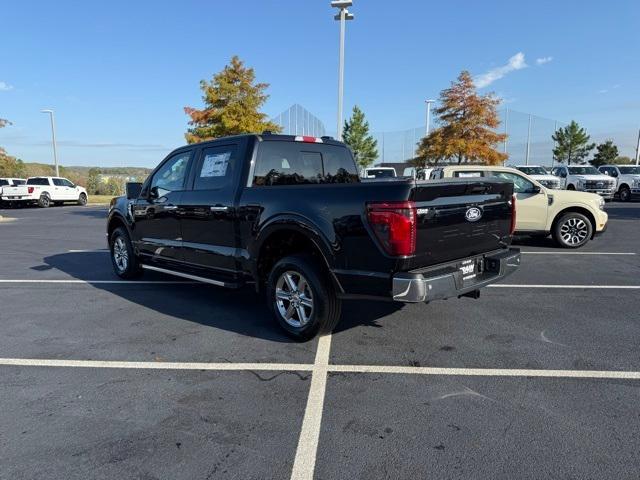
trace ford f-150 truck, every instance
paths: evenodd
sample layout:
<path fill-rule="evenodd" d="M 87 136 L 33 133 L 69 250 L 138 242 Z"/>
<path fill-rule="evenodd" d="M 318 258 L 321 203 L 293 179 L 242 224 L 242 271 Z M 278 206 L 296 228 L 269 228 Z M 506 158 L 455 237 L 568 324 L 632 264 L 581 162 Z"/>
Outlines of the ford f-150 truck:
<path fill-rule="evenodd" d="M 516 207 L 511 182 L 493 179 L 448 179 L 438 182 L 421 182 L 406 178 L 360 181 L 352 153 L 344 144 L 327 137 L 274 135 L 269 132 L 224 138 L 179 148 L 166 157 L 143 184 L 127 184 L 127 195 L 111 200 L 106 231 L 114 271 L 122 278 L 135 278 L 145 269 L 227 287 L 251 284 L 266 294 L 267 303 L 277 322 L 292 336 L 301 341 L 332 330 L 339 319 L 342 299 L 384 299 L 402 302 L 424 302 L 451 297 L 477 297 L 480 287 L 501 280 L 519 267 L 520 251 L 510 247 Z"/>
<path fill-rule="evenodd" d="M 597 194 L 601 196 L 606 200 L 613 199 L 615 191 L 615 180 L 601 173 L 594 166 L 580 165 L 568 165 L 570 166 L 561 165 L 553 168 L 552 174 L 560 179 L 561 188 L 568 190 L 577 190 Z"/>
<path fill-rule="evenodd" d="M 2 199 L 2 193 L 4 188 L 12 187 L 24 184 L 26 180 L 18 178 L 0 178 L 0 207 L 4 206 L 4 202 Z"/>
<path fill-rule="evenodd" d="M 640 196 L 640 166 L 636 165 L 604 165 L 599 167 L 600 172 L 614 179 L 616 183 L 615 192 L 621 201 L 626 202 L 631 200 L 632 198 Z"/>
<path fill-rule="evenodd" d="M 16 203 L 37 204 L 39 207 L 46 208 L 53 204 L 62 204 L 66 202 L 73 202 L 83 206 L 87 204 L 88 198 L 86 190 L 83 187 L 77 186 L 65 178 L 55 177 L 29 177 L 24 185 L 3 188 L 0 199 L 6 202 Z"/>

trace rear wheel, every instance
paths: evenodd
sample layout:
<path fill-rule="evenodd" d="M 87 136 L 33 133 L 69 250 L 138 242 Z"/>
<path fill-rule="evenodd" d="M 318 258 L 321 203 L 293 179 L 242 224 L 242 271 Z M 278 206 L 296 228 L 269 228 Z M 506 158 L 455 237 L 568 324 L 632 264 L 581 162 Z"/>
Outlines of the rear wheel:
<path fill-rule="evenodd" d="M 304 341 L 311 339 L 319 334 L 330 333 L 335 327 L 340 319 L 341 307 L 341 302 L 337 297 L 333 285 L 323 269 L 316 263 L 312 257 L 304 255 L 297 255 L 284 258 L 278 261 L 271 270 L 267 283 L 266 294 L 269 307 L 276 321 L 289 335 L 297 340 Z"/>
<path fill-rule="evenodd" d="M 110 239 L 110 249 L 112 265 L 116 274 L 120 277 L 126 279 L 131 279 L 140 276 L 142 272 L 140 265 L 134 253 L 131 241 L 127 232 L 123 227 L 118 227 L 112 233 Z"/>
<path fill-rule="evenodd" d="M 80 193 L 78 200 L 78 205 L 83 206 L 85 206 L 87 203 L 87 195 L 84 193 Z"/>
<path fill-rule="evenodd" d="M 630 189 L 626 186 L 622 186 L 619 191 L 619 195 L 620 201 L 625 202 L 627 202 L 631 200 L 631 193 Z"/>
<path fill-rule="evenodd" d="M 568 212 L 561 217 L 556 223 L 553 229 L 553 236 L 555 241 L 563 248 L 578 248 L 587 243 L 592 236 L 593 231 L 593 227 L 590 221 L 585 215 L 575 212 Z"/>
<path fill-rule="evenodd" d="M 43 193 L 39 198 L 38 202 L 37 202 L 39 207 L 44 208 L 48 208 L 51 204 L 51 200 L 48 194 L 47 193 Z"/>

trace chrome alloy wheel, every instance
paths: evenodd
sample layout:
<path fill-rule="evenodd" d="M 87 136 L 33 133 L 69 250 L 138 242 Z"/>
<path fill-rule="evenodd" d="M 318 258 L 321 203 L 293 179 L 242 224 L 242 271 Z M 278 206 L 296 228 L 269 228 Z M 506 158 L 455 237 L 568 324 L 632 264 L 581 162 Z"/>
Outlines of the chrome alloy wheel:
<path fill-rule="evenodd" d="M 577 245 L 583 242 L 587 237 L 589 229 L 585 221 L 579 218 L 570 218 L 562 224 L 560 230 L 561 237 L 566 244 L 571 245 Z"/>
<path fill-rule="evenodd" d="M 275 292 L 275 302 L 279 313 L 286 323 L 296 328 L 303 327 L 309 320 L 313 313 L 313 295 L 310 287 L 307 281 L 300 273 L 293 271 L 285 271 L 277 280 Z"/>
<path fill-rule="evenodd" d="M 121 236 L 118 236 L 114 242 L 113 247 L 113 258 L 117 268 L 119 272 L 124 272 L 127 270 L 129 262 L 128 250 L 124 240 Z"/>

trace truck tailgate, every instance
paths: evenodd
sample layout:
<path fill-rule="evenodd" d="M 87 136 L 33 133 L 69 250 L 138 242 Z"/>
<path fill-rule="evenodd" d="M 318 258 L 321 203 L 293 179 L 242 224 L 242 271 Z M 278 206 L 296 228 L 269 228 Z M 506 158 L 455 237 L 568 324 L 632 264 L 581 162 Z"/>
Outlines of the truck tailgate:
<path fill-rule="evenodd" d="M 22 197 L 28 195 L 28 188 L 24 184 L 19 186 L 10 186 L 12 187 L 6 186 L 1 188 L 0 191 L 2 197 Z"/>
<path fill-rule="evenodd" d="M 505 181 L 486 179 L 475 180 L 465 179 L 449 179 L 440 181 L 418 181 L 412 191 L 410 200 L 414 201 L 417 209 L 417 227 L 415 255 L 403 266 L 409 270 L 420 268 L 458 259 L 462 259 L 503 248 L 511 243 L 510 235 L 512 211 L 513 184 Z"/>

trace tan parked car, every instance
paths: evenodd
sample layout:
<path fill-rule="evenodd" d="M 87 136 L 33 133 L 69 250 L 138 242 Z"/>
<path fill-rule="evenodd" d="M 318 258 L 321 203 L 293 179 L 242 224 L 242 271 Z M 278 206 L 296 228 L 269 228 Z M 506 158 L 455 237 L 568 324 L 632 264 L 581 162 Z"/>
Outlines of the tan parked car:
<path fill-rule="evenodd" d="M 513 182 L 516 196 L 516 235 L 546 236 L 551 235 L 560 246 L 566 248 L 580 248 L 596 235 L 604 232 L 607 226 L 608 216 L 604 209 L 605 201 L 600 195 L 576 191 L 548 189 L 519 170 L 507 167 L 469 165 L 471 166 L 448 166 L 436 168 L 431 172 L 430 179 L 482 177 L 488 177 L 506 179 Z"/>

